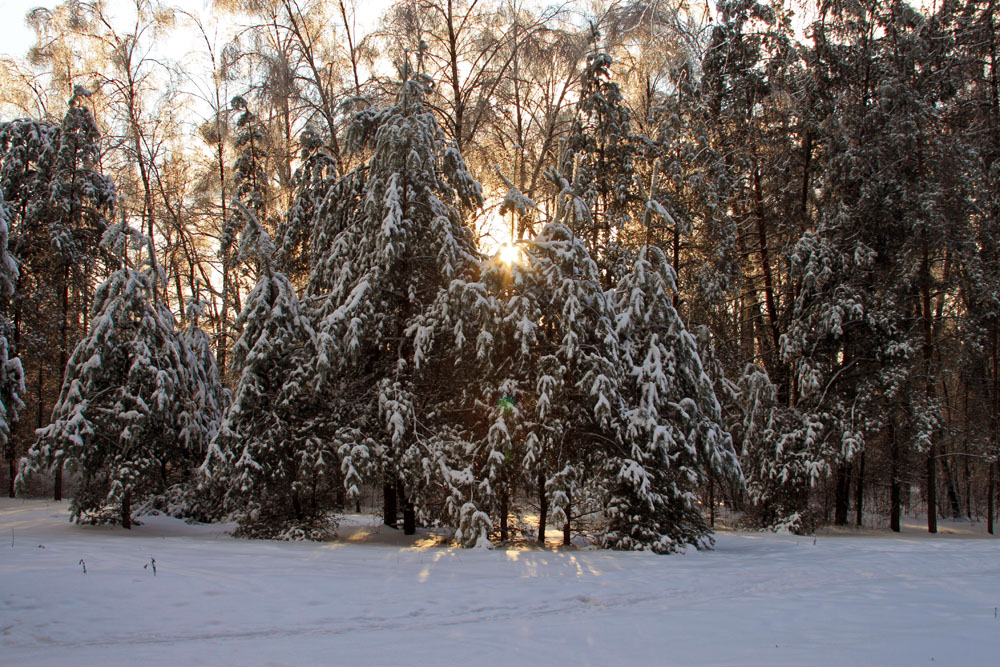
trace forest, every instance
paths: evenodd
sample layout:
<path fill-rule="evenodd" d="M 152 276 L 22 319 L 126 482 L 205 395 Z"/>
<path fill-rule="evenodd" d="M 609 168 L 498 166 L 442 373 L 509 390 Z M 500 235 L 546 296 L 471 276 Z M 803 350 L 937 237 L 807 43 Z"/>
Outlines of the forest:
<path fill-rule="evenodd" d="M 337 513 L 376 502 L 388 525 L 447 525 L 463 547 L 544 537 L 548 526 L 611 548 L 669 552 L 708 545 L 719 514 L 746 527 L 809 533 L 824 524 L 900 528 L 903 513 L 923 515 L 932 534 L 940 516 L 995 523 L 1000 395 L 1000 90 L 993 0 L 941 0 L 915 7 L 899 0 L 722 1 L 620 0 L 555 4 L 517 0 L 214 0 L 199 11 L 151 1 L 68 1 L 26 15 L 36 43 L 25 56 L 0 61 L 0 427 L 8 494 L 70 496 L 74 520 L 130 525 L 151 509 L 204 521 L 233 518 L 241 536 L 320 540 L 335 531 Z"/>

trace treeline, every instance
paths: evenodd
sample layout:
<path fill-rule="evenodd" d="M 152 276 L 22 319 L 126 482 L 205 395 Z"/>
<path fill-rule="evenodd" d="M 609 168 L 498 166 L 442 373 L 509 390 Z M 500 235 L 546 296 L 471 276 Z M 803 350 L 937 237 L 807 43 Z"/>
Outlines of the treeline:
<path fill-rule="evenodd" d="M 240 507 L 251 534 L 263 524 L 297 531 L 368 484 L 382 487 L 389 521 L 399 508 L 459 526 L 466 544 L 488 534 L 508 538 L 507 516 L 525 506 L 566 526 L 600 513 L 608 544 L 670 547 L 704 537 L 697 509 L 723 501 L 752 525 L 808 530 L 822 522 L 899 524 L 904 507 L 926 508 L 931 532 L 939 515 L 994 518 L 999 387 L 997 370 L 1000 111 L 994 6 L 987 2 L 945 2 L 924 10 L 898 2 L 825 2 L 813 7 L 724 1 L 702 14 L 672 3 L 626 1 L 583 15 L 574 8 L 442 1 L 395 3 L 371 30 L 360 30 L 347 3 L 280 1 L 218 4 L 223 25 L 243 25 L 218 43 L 205 19 L 140 1 L 126 23 L 108 17 L 104 6 L 73 2 L 29 15 L 39 40 L 25 61 L 5 63 L 3 101 L 31 118 L 0 125 L 0 175 L 18 278 L 7 308 L 11 347 L 23 362 L 22 410 L 8 406 L 10 471 L 41 435 L 30 461 L 37 465 L 67 461 L 72 382 L 97 363 L 73 362 L 109 303 L 107 275 L 137 289 L 174 342 L 187 330 L 202 343 L 174 343 L 179 357 L 198 349 L 205 378 L 177 379 L 166 403 L 196 411 L 208 385 L 221 422 L 160 428 L 161 433 L 197 432 L 187 456 L 164 462 L 149 493 L 162 501 L 168 488 L 202 487 L 201 507 Z M 150 51 L 155 40 L 181 33 L 205 47 L 174 61 Z M 518 262 L 481 258 L 492 234 L 520 249 Z M 232 398 L 207 379 L 213 354 Z M 113 474 L 95 497 L 121 504 Z"/>

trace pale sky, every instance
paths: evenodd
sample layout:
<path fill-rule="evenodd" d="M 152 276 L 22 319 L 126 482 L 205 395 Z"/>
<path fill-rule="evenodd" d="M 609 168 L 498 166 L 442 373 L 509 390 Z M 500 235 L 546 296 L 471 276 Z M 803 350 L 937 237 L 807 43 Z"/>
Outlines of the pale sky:
<path fill-rule="evenodd" d="M 0 0 L 1 7 L 0 12 L 0 57 L 5 56 L 20 58 L 24 57 L 34 41 L 34 35 L 31 29 L 26 25 L 25 16 L 31 10 L 37 7 L 46 7 L 50 8 L 60 4 L 60 0 Z M 174 0 L 168 5 L 199 14 L 206 6 L 206 0 Z M 109 4 L 112 9 L 119 3 L 115 0 L 111 0 Z"/>
<path fill-rule="evenodd" d="M 25 22 L 25 16 L 31 9 L 41 6 L 51 7 L 57 5 L 57 0 L 3 0 L 3 9 L 0 13 L 0 56 L 5 56 L 19 58 L 23 57 L 32 44 L 34 37 L 33 33 L 27 26 Z"/>

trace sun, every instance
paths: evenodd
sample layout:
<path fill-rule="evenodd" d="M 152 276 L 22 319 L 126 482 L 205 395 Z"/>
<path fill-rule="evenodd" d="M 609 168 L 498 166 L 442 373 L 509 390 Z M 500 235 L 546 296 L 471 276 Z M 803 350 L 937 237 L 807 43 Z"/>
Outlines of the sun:
<path fill-rule="evenodd" d="M 521 252 L 519 248 L 511 244 L 502 244 L 497 253 L 498 258 L 508 265 L 512 265 L 521 261 Z"/>

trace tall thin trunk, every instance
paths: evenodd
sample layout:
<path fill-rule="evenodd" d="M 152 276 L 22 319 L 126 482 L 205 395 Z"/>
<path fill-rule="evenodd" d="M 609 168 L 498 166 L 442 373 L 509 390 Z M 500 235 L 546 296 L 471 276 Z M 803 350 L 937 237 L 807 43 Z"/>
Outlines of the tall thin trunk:
<path fill-rule="evenodd" d="M 859 469 L 855 492 L 856 515 L 855 520 L 856 526 L 860 528 L 863 524 L 863 508 L 864 494 L 865 472 L 865 455 L 863 450 L 859 458 Z"/>
<path fill-rule="evenodd" d="M 351 29 L 350 23 L 348 19 L 344 2 L 340 0 L 339 6 L 347 40 L 352 69 L 354 84 L 354 93 L 356 97 L 361 97 L 360 82 L 358 71 L 358 58 Z"/>
<path fill-rule="evenodd" d="M 227 338 L 229 311 L 229 292 L 232 288 L 230 275 L 231 265 L 231 250 L 224 250 L 222 261 L 222 301 L 216 355 L 217 366 L 224 379 L 226 370 Z M 227 223 L 228 213 L 227 211 L 228 197 L 226 179 L 226 169 L 224 147 L 224 136 L 221 115 L 221 101 L 218 88 L 216 88 L 216 130 L 218 139 L 216 145 L 216 158 L 220 187 L 221 220 L 224 227 Z"/>
<path fill-rule="evenodd" d="M 131 529 L 132 524 L 131 515 L 131 489 L 126 489 L 122 498 L 121 513 L 122 526 L 126 529 Z"/>
<path fill-rule="evenodd" d="M 539 517 L 538 537 L 537 538 L 538 542 L 541 546 L 545 546 L 545 535 L 547 519 L 548 505 L 545 490 L 545 477 L 543 472 L 538 472 L 538 489 L 540 510 Z"/>
<path fill-rule="evenodd" d="M 963 457 L 964 478 L 965 498 L 965 515 L 970 521 L 972 518 L 972 488 L 970 458 L 968 455 Z M 966 454 L 970 453 L 967 450 Z"/>
<path fill-rule="evenodd" d="M 18 460 L 17 449 L 17 442 L 19 422 L 15 421 L 10 425 L 10 433 L 7 445 L 7 454 L 9 469 L 9 487 L 8 491 L 10 499 L 16 497 L 15 480 Z M 22 306 L 19 299 L 15 299 L 13 310 L 14 338 L 14 353 L 20 355 L 21 351 L 21 338 Z"/>
<path fill-rule="evenodd" d="M 779 356 L 779 344 L 780 334 L 775 297 L 774 281 L 770 265 L 768 242 L 768 234 L 763 202 L 763 197 L 759 169 L 755 168 L 753 173 L 754 187 L 754 200 L 757 226 L 760 263 L 764 280 L 765 294 L 765 301 L 775 358 Z"/>
<path fill-rule="evenodd" d="M 60 341 L 60 359 L 59 363 L 61 380 L 60 385 L 65 379 L 66 367 L 68 363 L 69 329 L 68 319 L 69 315 L 69 287 L 70 267 L 67 263 L 63 268 L 61 306 Z M 54 489 L 54 501 L 61 501 L 63 493 L 63 470 L 61 464 L 55 468 Z M 41 378 L 39 384 L 39 399 L 41 399 Z M 41 412 L 41 400 L 38 408 Z"/>
<path fill-rule="evenodd" d="M 565 522 L 563 528 L 563 545 L 567 546 L 571 545 L 571 516 L 570 512 L 571 506 L 571 499 L 569 499 L 569 495 L 567 492 L 567 504 L 565 510 Z"/>
<path fill-rule="evenodd" d="M 890 474 L 890 527 L 893 532 L 900 532 L 901 528 L 901 504 L 900 473 L 900 450 L 894 422 L 890 419 L 889 428 L 889 433 L 891 453 Z"/>
<path fill-rule="evenodd" d="M 943 459 L 942 463 L 944 470 L 946 480 L 946 489 L 948 500 L 952 514 L 952 518 L 957 519 L 961 517 L 962 513 L 955 477 L 956 475 L 954 468 L 948 463 L 947 459 Z"/>
<path fill-rule="evenodd" d="M 509 538 L 509 529 L 508 522 L 510 492 L 505 484 L 501 491 L 500 502 L 500 538 L 501 542 L 507 542 Z"/>
<path fill-rule="evenodd" d="M 384 505 L 384 509 L 383 524 L 393 528 L 397 528 L 397 512 L 396 491 L 394 483 L 385 483 L 383 487 Z"/>
<path fill-rule="evenodd" d="M 994 534 L 996 485 L 997 463 L 993 461 L 988 464 L 988 474 L 987 525 L 988 534 Z"/>
<path fill-rule="evenodd" d="M 1000 356 L 998 328 L 997 323 L 994 319 L 992 330 L 992 347 L 991 351 L 992 373 L 992 403 L 991 407 L 992 419 L 992 455 L 996 457 L 998 448 L 998 435 L 1000 435 L 1000 377 L 997 372 L 1000 368 Z M 987 502 L 988 524 L 988 534 L 994 534 L 995 506 L 996 491 L 995 486 L 997 462 L 994 458 L 988 465 L 988 498 Z"/>
<path fill-rule="evenodd" d="M 835 496 L 835 509 L 834 524 L 838 526 L 846 526 L 848 518 L 850 482 L 849 471 L 849 464 L 845 462 L 838 466 L 836 479 Z"/>
<path fill-rule="evenodd" d="M 930 290 L 931 285 L 929 251 L 929 245 L 926 238 L 923 243 L 920 275 L 922 310 L 922 325 L 924 337 L 923 346 L 923 353 L 925 365 L 926 396 L 931 400 L 934 396 L 932 378 L 933 348 L 932 321 Z M 934 440 L 934 434 L 931 434 L 932 441 L 931 446 L 927 454 L 927 524 L 929 533 L 937 533 L 937 457 L 938 449 L 937 444 Z"/>

